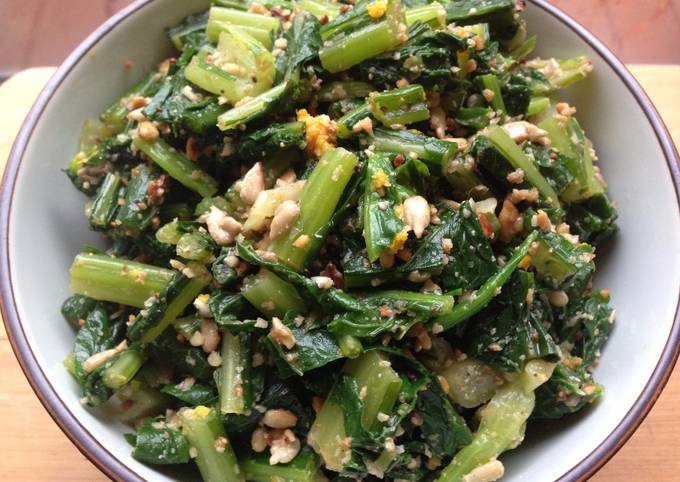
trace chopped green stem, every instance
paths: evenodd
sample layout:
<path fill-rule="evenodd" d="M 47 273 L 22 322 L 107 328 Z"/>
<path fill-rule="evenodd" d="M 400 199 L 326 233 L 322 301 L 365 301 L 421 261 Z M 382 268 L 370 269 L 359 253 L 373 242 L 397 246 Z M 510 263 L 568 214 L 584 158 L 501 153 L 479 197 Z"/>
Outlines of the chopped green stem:
<path fill-rule="evenodd" d="M 351 21 L 346 25 L 338 25 L 332 32 L 327 29 L 322 30 L 322 35 L 325 40 L 323 47 L 319 52 L 319 58 L 324 69 L 332 73 L 343 71 L 366 60 L 376 56 L 401 44 L 405 39 L 405 32 L 400 32 L 401 25 L 406 28 L 403 9 L 399 0 L 390 0 L 387 5 L 387 10 L 381 21 L 375 22 L 368 18 L 369 23 L 354 29 Z"/>
<path fill-rule="evenodd" d="M 113 104 L 101 115 L 101 119 L 104 124 L 111 129 L 111 133 L 115 134 L 120 132 L 124 129 L 128 122 L 127 115 L 129 111 L 127 103 L 130 98 L 137 95 L 144 96 L 150 95 L 156 88 L 158 81 L 155 73 L 151 73 L 132 87 L 125 95 Z"/>
<path fill-rule="evenodd" d="M 250 377 L 251 362 L 250 357 L 250 337 L 246 334 L 234 335 L 225 330 L 222 336 L 222 364 L 220 370 L 219 397 L 220 401 L 220 413 L 225 414 L 245 414 L 250 412 L 252 400 Z"/>
<path fill-rule="evenodd" d="M 406 130 L 393 130 L 381 128 L 375 128 L 373 137 L 366 137 L 364 141 L 375 146 L 376 151 L 382 151 L 400 153 L 409 158 L 413 153 L 421 160 L 434 170 L 438 174 L 447 163 L 455 158 L 458 148 L 455 142 L 442 140 L 419 134 Z"/>
<path fill-rule="evenodd" d="M 258 30 L 264 32 L 269 39 L 269 45 L 263 43 L 267 48 L 271 47 L 271 38 L 272 34 L 279 30 L 281 24 L 278 18 L 274 17 L 269 17 L 262 15 L 229 8 L 219 7 L 212 7 L 210 11 L 207 29 L 208 38 L 213 41 L 216 41 L 226 25 L 235 25 L 241 27 L 254 37 L 261 41 L 262 33 L 252 34 Z"/>
<path fill-rule="evenodd" d="M 67 372 L 72 376 L 77 379 L 78 375 L 77 374 L 77 363 L 74 352 L 70 352 L 63 361 L 63 365 Z"/>
<path fill-rule="evenodd" d="M 199 406 L 193 409 L 184 408 L 179 411 L 179 415 L 182 422 L 182 432 L 187 438 L 192 447 L 196 449 L 197 455 L 195 459 L 201 474 L 202 479 L 206 482 L 241 482 L 245 480 L 238 463 L 232 447 L 226 435 L 222 421 L 214 409 L 203 406 Z"/>
<path fill-rule="evenodd" d="M 495 74 L 485 74 L 477 77 L 475 80 L 478 84 L 481 90 L 488 90 L 493 93 L 490 101 L 489 102 L 491 106 L 496 112 L 500 111 L 503 115 L 507 113 L 500 86 L 498 79 Z"/>
<path fill-rule="evenodd" d="M 447 13 L 447 22 L 455 22 L 459 24 L 466 24 L 475 23 L 483 21 L 494 20 L 495 23 L 510 24 L 514 22 L 515 0 L 488 0 L 481 2 L 478 0 L 459 0 L 452 2 L 447 2 L 445 6 Z"/>
<path fill-rule="evenodd" d="M 193 334 L 200 329 L 201 324 L 203 320 L 197 315 L 192 315 L 184 317 L 174 320 L 172 324 L 177 333 L 183 336 L 187 339 L 190 339 Z"/>
<path fill-rule="evenodd" d="M 538 70 L 546 76 L 550 84 L 549 90 L 557 90 L 565 88 L 578 81 L 585 79 L 593 69 L 591 61 L 585 55 L 557 61 L 559 68 L 554 68 L 555 59 L 549 59 L 545 60 L 539 58 L 530 60 L 526 63 L 527 67 Z"/>
<path fill-rule="evenodd" d="M 519 264 L 527 254 L 531 245 L 536 239 L 538 235 L 538 231 L 533 231 L 527 237 L 520 246 L 516 248 L 512 256 L 497 272 L 497 273 L 487 280 L 481 288 L 473 295 L 472 299 L 464 301 L 454 307 L 448 314 L 441 317 L 435 318 L 435 323 L 442 325 L 445 331 L 459 324 L 482 310 L 493 298 L 499 294 L 502 287 L 508 280 Z"/>
<path fill-rule="evenodd" d="M 98 228 L 107 228 L 113 217 L 118 204 L 118 200 L 121 183 L 120 177 L 112 173 L 107 174 L 91 204 L 89 216 L 89 220 L 91 225 Z"/>
<path fill-rule="evenodd" d="M 398 374 L 391 367 L 385 355 L 377 351 L 372 350 L 353 360 L 348 360 L 342 371 L 354 377 L 360 390 L 364 391 L 362 415 L 361 423 L 365 430 L 370 430 L 380 425 L 377 417 L 379 413 L 387 414 L 391 413 L 400 391 L 402 381 Z M 346 438 L 346 431 L 344 421 L 343 408 L 333 402 L 332 390 L 322 408 L 317 415 L 308 436 L 309 444 L 315 447 L 329 470 L 339 471 L 347 454 L 337 441 Z"/>
<path fill-rule="evenodd" d="M 537 41 L 537 36 L 533 35 L 527 39 L 521 44 L 511 51 L 510 55 L 517 61 L 523 60 L 525 58 L 535 49 Z"/>
<path fill-rule="evenodd" d="M 272 32 L 266 29 L 247 25 L 237 25 L 236 26 L 243 31 L 262 44 L 263 47 L 270 49 L 273 45 Z M 208 24 L 208 28 L 207 30 L 209 38 L 218 39 L 221 32 L 223 32 L 234 25 L 233 23 L 225 21 L 214 20 Z"/>
<path fill-rule="evenodd" d="M 347 185 L 354 174 L 354 170 L 358 163 L 357 157 L 346 149 L 336 148 L 326 152 L 317 163 L 302 190 L 299 198 L 300 214 L 294 226 L 287 232 L 280 235 L 273 241 L 270 250 L 276 254 L 281 262 L 299 272 L 308 262 L 307 255 L 313 245 L 312 241 L 330 220 Z"/>
<path fill-rule="evenodd" d="M 527 111 L 527 116 L 533 116 L 541 113 L 545 111 L 550 108 L 550 100 L 548 97 L 538 96 L 536 97 L 531 97 L 529 105 Z"/>
<path fill-rule="evenodd" d="M 81 253 L 75 258 L 70 270 L 71 276 L 70 290 L 77 293 L 99 300 L 106 301 L 142 308 L 146 300 L 162 291 L 175 273 L 171 270 L 99 254 Z"/>
<path fill-rule="evenodd" d="M 248 9 L 248 3 L 244 1 L 240 0 L 212 0 L 211 2 L 213 6 L 227 7 L 233 9 L 245 11 Z"/>
<path fill-rule="evenodd" d="M 268 317 L 273 316 L 283 317 L 287 311 L 294 311 L 299 313 L 303 313 L 307 311 L 304 301 L 293 286 L 269 271 L 265 270 L 261 270 L 258 274 L 245 280 L 242 287 L 242 294 L 254 307 Z"/>
<path fill-rule="evenodd" d="M 313 446 L 320 455 L 323 460 L 326 469 L 338 472 L 341 470 L 348 455 L 350 455 L 349 451 L 336 441 L 338 440 L 344 440 L 347 435 L 345 427 L 343 411 L 342 407 L 328 400 L 326 400 L 321 409 L 317 414 L 311 429 L 308 435 L 308 443 Z"/>
<path fill-rule="evenodd" d="M 340 11 L 339 3 L 320 0 L 301 0 L 295 4 L 299 8 L 310 13 L 320 19 L 324 17 L 328 20 L 333 20 L 339 15 Z"/>
<path fill-rule="evenodd" d="M 363 353 L 363 346 L 359 338 L 357 338 L 351 335 L 339 335 L 337 341 L 343 356 L 347 358 L 352 359 L 356 358 Z"/>
<path fill-rule="evenodd" d="M 308 448 L 302 450 L 292 461 L 286 464 L 278 464 L 273 466 L 269 464 L 269 458 L 267 454 L 253 454 L 240 461 L 240 466 L 243 471 L 245 478 L 250 482 L 316 482 L 322 480 L 319 473 L 319 459 L 317 455 Z"/>
<path fill-rule="evenodd" d="M 85 151 L 79 151 L 70 161 L 68 167 L 68 173 L 72 176 L 77 176 L 80 169 L 86 167 L 97 166 L 105 162 L 103 159 L 101 146 L 97 145 Z"/>
<path fill-rule="evenodd" d="M 541 195 L 545 198 L 547 202 L 555 207 L 560 207 L 558 195 L 552 187 L 539 171 L 535 165 L 501 127 L 493 126 L 486 131 L 485 136 L 514 168 L 519 168 L 523 170 L 525 178 L 528 182 L 535 186 Z"/>
<path fill-rule="evenodd" d="M 522 384 L 518 381 L 507 385 L 498 390 L 491 400 L 481 411 L 481 421 L 478 429 L 473 436 L 473 441 L 456 454 L 452 462 L 441 472 L 437 482 L 462 482 L 469 473 L 477 467 L 494 460 L 503 452 L 514 447 L 520 443 L 523 437 L 525 424 L 532 412 L 535 404 L 535 397 L 534 392 L 525 393 Z"/>
<path fill-rule="evenodd" d="M 548 118 L 538 125 L 548 132 L 553 147 L 570 158 L 567 167 L 576 179 L 569 185 L 563 194 L 564 200 L 568 202 L 580 201 L 606 192 L 606 188 L 596 176 L 591 152 L 585 135 L 577 120 L 572 118 L 567 121 L 566 127 L 560 126 L 554 118 Z"/>
<path fill-rule="evenodd" d="M 370 294 L 364 298 L 370 300 L 381 300 L 390 301 L 394 300 L 397 303 L 404 303 L 413 306 L 418 306 L 426 308 L 429 311 L 436 313 L 440 316 L 444 316 L 451 312 L 454 306 L 454 296 L 437 294 L 415 292 L 404 290 L 387 290 L 385 291 L 369 292 Z"/>
<path fill-rule="evenodd" d="M 338 129 L 337 134 L 339 138 L 344 139 L 351 138 L 354 134 L 353 129 L 354 125 L 365 118 L 371 116 L 367 103 L 348 112 L 337 120 L 336 123 Z"/>
<path fill-rule="evenodd" d="M 565 199 L 568 201 L 573 201 L 585 199 L 605 193 L 606 189 L 602 182 L 596 177 L 593 162 L 593 156 L 591 152 L 589 141 L 586 137 L 584 132 L 575 118 L 570 118 L 567 124 L 567 131 L 570 139 L 576 139 L 579 141 L 575 143 L 575 151 L 577 151 L 580 162 L 580 171 L 578 177 L 580 187 L 576 190 L 570 186 L 565 193 Z"/>
<path fill-rule="evenodd" d="M 559 61 L 560 67 L 560 75 L 550 79 L 551 83 L 556 87 L 561 89 L 587 77 L 587 76 L 592 70 L 592 65 L 589 59 L 585 55 Z"/>
<path fill-rule="evenodd" d="M 237 91 L 237 86 L 238 78 L 232 75 L 220 68 L 201 59 L 198 56 L 193 58 L 184 71 L 184 75 L 186 79 L 207 91 L 217 95 L 222 95 L 230 99 L 242 93 Z"/>
<path fill-rule="evenodd" d="M 182 154 L 163 140 L 159 138 L 154 141 L 148 141 L 144 140 L 139 137 L 135 137 L 132 144 L 146 154 L 152 161 L 158 165 L 173 178 L 188 188 L 198 193 L 204 197 L 208 197 L 214 195 L 218 189 L 217 181 L 211 176 L 199 168 Z"/>
<path fill-rule="evenodd" d="M 348 361 L 342 371 L 355 377 L 359 387 L 367 387 L 366 394 L 363 400 L 362 425 L 367 430 L 373 429 L 381 424 L 377 418 L 379 413 L 390 414 L 397 399 L 402 383 L 401 379 L 388 362 L 387 356 L 377 351 L 373 350 L 367 352 L 359 358 Z"/>
<path fill-rule="evenodd" d="M 212 57 L 212 62 L 208 63 L 209 48 L 205 47 L 194 57 L 186 68 L 184 74 L 185 78 L 207 91 L 225 98 L 232 104 L 236 104 L 244 98 L 262 93 L 271 87 L 275 76 L 274 55 L 255 38 L 239 27 L 228 24 L 219 36 L 219 43 Z M 232 68 L 230 72 L 223 70 L 228 67 Z"/>
<path fill-rule="evenodd" d="M 417 22 L 419 22 L 430 25 L 433 29 L 443 29 L 446 25 L 446 10 L 438 3 L 435 2 L 430 4 L 406 9 L 405 13 L 406 23 L 409 28 Z"/>
<path fill-rule="evenodd" d="M 537 125 L 542 129 L 548 132 L 551 142 L 551 146 L 560 153 L 572 157 L 576 157 L 571 140 L 568 137 L 565 129 L 559 125 L 556 119 L 549 117 Z"/>
<path fill-rule="evenodd" d="M 102 381 L 109 389 L 117 390 L 128 384 L 135 376 L 143 364 L 146 360 L 146 356 L 143 350 L 138 347 L 132 347 L 122 352 L 116 359 L 113 364 L 106 368 L 102 375 Z"/>
<path fill-rule="evenodd" d="M 425 91 L 421 85 L 417 84 L 413 84 L 406 87 L 371 94 L 369 98 L 369 110 L 376 118 L 386 126 L 392 128 L 426 120 L 431 116 L 427 104 Z"/>
<path fill-rule="evenodd" d="M 288 82 L 286 81 L 270 89 L 240 105 L 229 110 L 219 116 L 218 121 L 218 126 L 221 130 L 226 131 L 236 129 L 259 117 L 266 114 L 272 106 L 280 100 L 288 90 Z"/>
<path fill-rule="evenodd" d="M 171 324 L 175 321 L 211 281 L 210 276 L 198 276 L 189 280 L 183 288 L 170 301 L 159 323 L 146 331 L 140 340 L 145 344 L 152 341 L 157 337 Z"/>
<path fill-rule="evenodd" d="M 124 407 L 130 407 L 120 413 L 119 418 L 122 422 L 129 423 L 140 420 L 142 417 L 156 415 L 163 412 L 170 405 L 167 397 L 157 389 L 151 387 L 137 379 L 136 378 L 116 392 L 116 395 Z"/>

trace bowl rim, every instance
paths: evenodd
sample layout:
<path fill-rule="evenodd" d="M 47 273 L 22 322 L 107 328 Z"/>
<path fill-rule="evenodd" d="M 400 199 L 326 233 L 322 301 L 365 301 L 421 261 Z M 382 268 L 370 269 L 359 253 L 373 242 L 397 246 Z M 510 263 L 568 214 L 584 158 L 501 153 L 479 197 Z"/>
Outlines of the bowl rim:
<path fill-rule="evenodd" d="M 9 155 L 0 187 L 0 309 L 10 343 L 21 367 L 33 390 L 51 417 L 83 455 L 111 479 L 143 481 L 142 477 L 103 446 L 69 409 L 60 397 L 38 363 L 32 348 L 29 344 L 16 308 L 10 271 L 9 244 L 9 224 L 16 182 L 20 165 L 33 132 L 49 101 L 72 70 L 98 42 L 124 20 L 155 0 L 137 0 L 105 21 L 71 53 L 42 90 L 23 123 Z M 624 445 L 646 417 L 666 385 L 680 353 L 680 299 L 679 295 L 671 331 L 654 370 L 639 396 L 621 421 L 593 451 L 560 477 L 560 481 L 584 480 L 593 475 Z M 545 11 L 567 26 L 585 42 L 611 67 L 635 98 L 654 131 L 665 158 L 676 194 L 676 207 L 680 213 L 680 158 L 665 124 L 644 90 L 624 65 L 597 37 L 563 11 L 544 0 L 529 0 L 533 5 Z"/>

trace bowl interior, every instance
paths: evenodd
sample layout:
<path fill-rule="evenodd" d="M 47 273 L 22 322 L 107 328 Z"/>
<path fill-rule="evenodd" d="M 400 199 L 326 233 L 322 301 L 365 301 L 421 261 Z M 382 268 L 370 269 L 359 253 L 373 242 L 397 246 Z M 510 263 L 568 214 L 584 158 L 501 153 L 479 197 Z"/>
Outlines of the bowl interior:
<path fill-rule="evenodd" d="M 655 131 L 632 93 L 608 63 L 564 23 L 540 7 L 530 4 L 525 15 L 531 32 L 539 36 L 538 55 L 563 57 L 584 54 L 592 59 L 596 73 L 570 90 L 564 97 L 577 107 L 579 118 L 596 147 L 601 166 L 620 211 L 620 234 L 601 257 L 595 286 L 610 288 L 617 313 L 616 326 L 594 377 L 607 387 L 603 401 L 580 415 L 549 424 L 531 423 L 524 446 L 506 455 L 506 481 L 558 479 L 587 456 L 614 430 L 640 395 L 657 364 L 669 336 L 674 319 L 680 282 L 680 221 L 673 182 Z M 68 269 L 72 260 L 84 244 L 101 244 L 101 238 L 89 231 L 83 212 L 83 198 L 60 171 L 74 153 L 82 120 L 95 117 L 161 59 L 172 53 L 163 28 L 207 6 L 208 1 L 179 2 L 172 0 L 158 0 L 145 5 L 119 23 L 76 63 L 50 98 L 31 135 L 20 166 L 11 203 L 8 236 L 12 290 L 23 329 L 41 370 L 74 417 L 109 451 L 144 479 L 173 480 L 178 473 L 157 471 L 133 460 L 122 435 L 127 429 L 104 413 L 85 409 L 80 405 L 78 387 L 62 367 L 62 361 L 72 347 L 74 334 L 58 313 L 61 301 L 68 296 Z M 131 71 L 123 68 L 128 59 L 136 65 Z"/>

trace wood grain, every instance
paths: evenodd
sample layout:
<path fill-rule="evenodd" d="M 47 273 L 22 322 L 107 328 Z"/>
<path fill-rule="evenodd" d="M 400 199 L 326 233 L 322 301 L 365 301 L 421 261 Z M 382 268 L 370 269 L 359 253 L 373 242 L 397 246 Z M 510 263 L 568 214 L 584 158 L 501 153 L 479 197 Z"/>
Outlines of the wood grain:
<path fill-rule="evenodd" d="M 10 347 L 4 327 L 0 324 L 0 370 L 2 374 L 0 388 L 0 427 L 4 428 L 0 441 L 0 480 L 17 481 L 97 481 L 106 479 L 71 443 L 50 418 L 34 394 L 19 367 Z M 677 409 L 680 405 L 680 367 L 675 370 L 668 385 L 647 419 L 624 447 L 592 480 L 598 482 L 614 482 L 648 480 L 667 482 L 680 480 L 680 436 L 680 421 L 677 416 Z M 680 145 L 680 74 L 680 66 L 632 66 L 631 68 L 661 112 L 675 140 L 676 145 Z M 13 115 L 0 117 L 0 165 L 5 163 L 10 141 L 17 132 L 19 123 L 40 87 L 52 71 L 40 70 L 26 73 L 0 87 L 0 105 Z"/>

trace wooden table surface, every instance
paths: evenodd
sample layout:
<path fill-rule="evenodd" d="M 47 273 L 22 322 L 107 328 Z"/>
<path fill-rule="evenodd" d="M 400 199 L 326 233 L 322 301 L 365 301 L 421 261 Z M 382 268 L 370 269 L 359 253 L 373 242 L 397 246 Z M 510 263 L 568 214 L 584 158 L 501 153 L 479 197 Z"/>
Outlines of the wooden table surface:
<path fill-rule="evenodd" d="M 4 325 L 0 324 L 0 423 L 4 433 L 0 440 L 0 480 L 21 481 L 97 481 L 106 479 L 71 443 L 52 420 L 34 395 L 14 356 L 4 329 Z M 661 481 L 680 481 L 680 420 L 677 415 L 680 404 L 680 364 L 649 416 L 621 451 L 591 480 L 597 482 L 613 482 L 646 480 Z M 38 91 L 51 73 L 51 69 L 40 69 L 26 72 L 0 86 L 0 103 L 3 107 L 3 114 L 0 118 L 0 166 L 1 170 L 18 127 Z M 680 145 L 680 66 L 630 66 L 633 72 L 657 106 L 674 138 L 676 145 Z"/>

